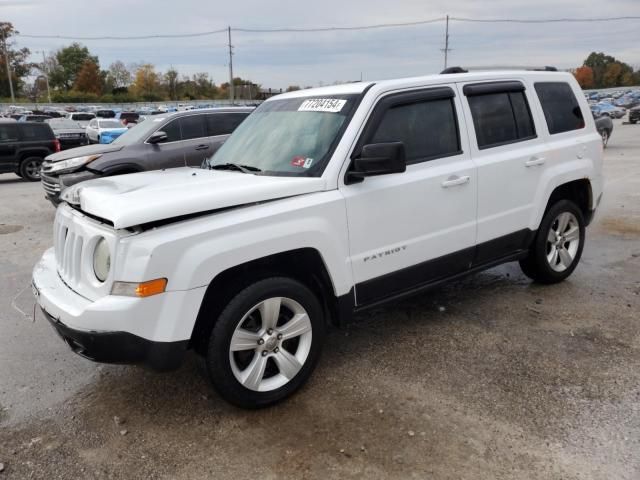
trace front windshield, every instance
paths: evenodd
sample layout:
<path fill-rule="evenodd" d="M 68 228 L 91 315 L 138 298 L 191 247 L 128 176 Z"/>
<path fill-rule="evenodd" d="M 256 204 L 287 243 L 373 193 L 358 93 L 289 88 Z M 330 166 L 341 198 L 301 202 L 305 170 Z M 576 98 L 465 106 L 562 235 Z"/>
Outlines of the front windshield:
<path fill-rule="evenodd" d="M 284 175 L 317 176 L 321 175 L 355 107 L 358 95 L 330 95 L 326 97 L 303 97 L 269 101 L 264 103 L 250 115 L 242 123 L 208 162 L 210 168 L 231 163 L 259 170 L 265 174 Z"/>
<path fill-rule="evenodd" d="M 99 121 L 99 124 L 100 128 L 124 128 L 122 124 L 118 121 L 110 120 L 107 120 L 103 121 Z"/>

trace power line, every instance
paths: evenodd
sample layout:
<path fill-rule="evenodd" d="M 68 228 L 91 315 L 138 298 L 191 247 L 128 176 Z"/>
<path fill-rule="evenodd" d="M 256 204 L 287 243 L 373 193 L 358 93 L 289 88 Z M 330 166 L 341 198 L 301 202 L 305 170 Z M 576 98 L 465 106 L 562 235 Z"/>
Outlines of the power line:
<path fill-rule="evenodd" d="M 207 36 L 227 32 L 227 28 L 222 29 L 188 34 L 165 34 L 136 36 L 75 36 L 53 35 L 46 35 L 14 34 L 17 36 L 28 38 L 51 39 L 74 40 L 133 40 L 156 39 L 183 38 L 189 38 Z"/>
<path fill-rule="evenodd" d="M 585 18 L 568 18 L 546 19 L 478 19 L 459 17 L 452 17 L 449 19 L 456 21 L 465 22 L 488 23 L 513 23 L 530 24 L 553 23 L 566 23 L 599 22 L 609 22 L 627 20 L 640 20 L 640 16 L 621 16 L 617 17 Z"/>
<path fill-rule="evenodd" d="M 318 32 L 341 31 L 365 30 L 387 28 L 413 26 L 415 26 L 440 22 L 445 20 L 445 17 L 439 17 L 425 20 L 409 22 L 389 23 L 358 26 L 332 27 L 300 28 L 233 28 L 231 29 L 238 32 L 255 33 L 309 33 Z"/>
<path fill-rule="evenodd" d="M 258 33 L 315 33 L 322 32 L 355 31 L 416 26 L 437 23 L 447 21 L 447 16 L 409 22 L 397 22 L 356 26 L 318 27 L 253 28 L 231 27 L 231 32 Z M 531 24 L 574 23 L 611 22 L 631 20 L 640 20 L 640 16 L 619 16 L 617 17 L 581 18 L 517 19 L 513 18 L 494 18 L 484 19 L 464 17 L 448 17 L 450 21 L 481 23 L 508 23 Z M 15 34 L 25 38 L 75 40 L 135 40 L 156 39 L 189 38 L 207 36 L 224 33 L 228 34 L 229 28 L 193 33 L 144 35 L 136 36 L 83 36 L 49 35 Z"/>

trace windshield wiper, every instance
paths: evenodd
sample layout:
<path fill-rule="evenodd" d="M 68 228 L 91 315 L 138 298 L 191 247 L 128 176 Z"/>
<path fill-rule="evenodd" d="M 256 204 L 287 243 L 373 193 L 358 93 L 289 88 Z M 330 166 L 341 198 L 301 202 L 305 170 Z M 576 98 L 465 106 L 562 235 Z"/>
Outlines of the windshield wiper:
<path fill-rule="evenodd" d="M 221 170 L 236 170 L 245 173 L 260 172 L 262 169 L 252 166 L 233 163 L 225 163 L 223 164 L 209 165 L 208 169 Z"/>

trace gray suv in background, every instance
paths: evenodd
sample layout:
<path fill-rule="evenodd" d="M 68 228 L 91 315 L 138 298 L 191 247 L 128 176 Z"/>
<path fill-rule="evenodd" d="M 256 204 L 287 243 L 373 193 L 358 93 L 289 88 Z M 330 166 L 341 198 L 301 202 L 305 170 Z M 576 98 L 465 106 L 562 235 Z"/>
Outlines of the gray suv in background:
<path fill-rule="evenodd" d="M 150 116 L 109 144 L 91 145 L 75 148 L 47 156 L 42 165 L 41 180 L 47 198 L 54 204 L 59 204 L 59 195 L 64 188 L 86 180 L 107 176 L 185 166 L 200 166 L 204 160 L 212 156 L 238 125 L 252 112 L 254 108 L 240 107 L 195 110 Z"/>

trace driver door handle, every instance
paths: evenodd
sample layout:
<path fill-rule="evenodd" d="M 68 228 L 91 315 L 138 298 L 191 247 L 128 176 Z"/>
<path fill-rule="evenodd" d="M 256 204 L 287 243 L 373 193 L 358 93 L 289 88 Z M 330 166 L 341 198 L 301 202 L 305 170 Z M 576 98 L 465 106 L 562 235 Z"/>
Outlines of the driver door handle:
<path fill-rule="evenodd" d="M 470 181 L 470 176 L 463 176 L 453 175 L 449 177 L 440 185 L 444 188 L 448 188 L 454 186 L 464 185 Z"/>
<path fill-rule="evenodd" d="M 209 145 L 205 144 L 202 144 L 195 147 L 196 150 L 205 150 L 209 148 Z"/>

